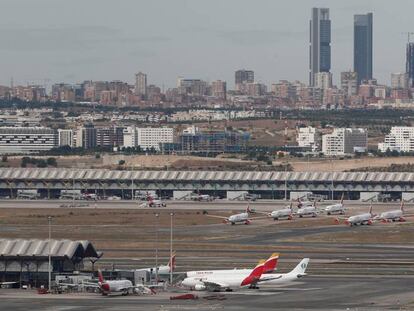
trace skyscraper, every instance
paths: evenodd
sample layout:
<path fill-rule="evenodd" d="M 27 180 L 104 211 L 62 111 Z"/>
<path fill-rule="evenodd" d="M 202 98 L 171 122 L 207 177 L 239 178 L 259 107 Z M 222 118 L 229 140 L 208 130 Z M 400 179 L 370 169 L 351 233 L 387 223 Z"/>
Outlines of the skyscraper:
<path fill-rule="evenodd" d="M 409 83 L 409 87 L 413 87 L 414 85 L 414 44 L 413 42 L 409 42 L 407 45 L 406 60 L 406 72 L 408 75 Z"/>
<path fill-rule="evenodd" d="M 358 86 L 362 80 L 371 80 L 373 75 L 373 14 L 371 13 L 361 15 L 354 15 L 354 71 L 357 72 L 358 82 Z"/>
<path fill-rule="evenodd" d="M 140 96 L 141 98 L 145 99 L 147 95 L 147 75 L 144 73 L 140 72 L 136 74 L 135 94 L 136 95 Z"/>
<path fill-rule="evenodd" d="M 329 8 L 312 8 L 312 16 L 310 22 L 310 69 L 309 82 L 310 86 L 314 86 L 315 82 L 315 74 L 321 72 L 329 72 L 331 67 L 331 22 L 329 18 Z"/>

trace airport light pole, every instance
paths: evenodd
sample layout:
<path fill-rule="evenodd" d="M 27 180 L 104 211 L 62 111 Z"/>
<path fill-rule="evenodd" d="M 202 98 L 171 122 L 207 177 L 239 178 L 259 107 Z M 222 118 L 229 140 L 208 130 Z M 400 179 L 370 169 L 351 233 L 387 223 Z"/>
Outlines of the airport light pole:
<path fill-rule="evenodd" d="M 155 213 L 156 221 L 156 245 L 155 262 L 155 279 L 158 285 L 158 253 L 159 235 L 159 213 Z"/>
<path fill-rule="evenodd" d="M 285 193 L 284 200 L 287 201 L 287 168 L 288 162 L 284 162 L 285 168 Z"/>
<path fill-rule="evenodd" d="M 48 291 L 50 294 L 51 290 L 51 225 L 52 217 L 50 216 L 48 216 L 48 254 Z"/>
<path fill-rule="evenodd" d="M 171 212 L 170 215 L 170 260 L 171 264 L 170 271 L 170 286 L 172 285 L 173 277 L 173 262 L 171 261 L 173 250 L 172 251 L 173 243 L 173 220 L 174 212 Z"/>

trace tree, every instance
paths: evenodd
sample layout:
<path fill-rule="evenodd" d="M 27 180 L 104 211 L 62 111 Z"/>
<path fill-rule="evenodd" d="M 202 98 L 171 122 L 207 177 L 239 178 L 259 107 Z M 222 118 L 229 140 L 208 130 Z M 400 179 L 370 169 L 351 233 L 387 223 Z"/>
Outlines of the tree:
<path fill-rule="evenodd" d="M 43 168 L 47 167 L 47 163 L 44 159 L 41 159 L 37 160 L 37 167 L 39 168 Z"/>
<path fill-rule="evenodd" d="M 101 157 L 99 153 L 96 153 L 95 155 L 95 159 L 100 159 L 100 157 Z"/>
<path fill-rule="evenodd" d="M 125 160 L 119 160 L 118 164 L 120 165 L 124 165 L 125 164 Z"/>
<path fill-rule="evenodd" d="M 8 160 L 8 159 L 7 155 L 3 155 L 2 158 L 2 162 L 7 162 Z"/>

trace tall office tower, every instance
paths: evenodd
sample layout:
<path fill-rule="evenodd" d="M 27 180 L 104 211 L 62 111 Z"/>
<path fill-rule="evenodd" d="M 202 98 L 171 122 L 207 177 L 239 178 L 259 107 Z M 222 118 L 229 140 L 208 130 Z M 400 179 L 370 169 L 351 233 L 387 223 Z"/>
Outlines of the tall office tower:
<path fill-rule="evenodd" d="M 136 95 L 140 96 L 145 99 L 147 95 L 147 75 L 144 73 L 140 72 L 136 74 L 135 94 Z"/>
<path fill-rule="evenodd" d="M 354 15 L 354 71 L 357 72 L 358 78 L 358 85 L 360 85 L 362 80 L 371 80 L 373 75 L 373 13 L 369 13 L 364 15 Z"/>
<path fill-rule="evenodd" d="M 406 72 L 408 75 L 409 83 L 409 87 L 414 87 L 414 44 L 413 42 L 409 42 L 407 45 L 406 56 Z"/>
<path fill-rule="evenodd" d="M 329 72 L 331 67 L 331 22 L 329 18 L 329 8 L 312 8 L 312 15 L 310 23 L 310 66 L 309 85 L 314 87 L 315 83 L 315 74 L 322 72 Z"/>
<path fill-rule="evenodd" d="M 241 69 L 235 72 L 235 81 L 236 87 L 238 84 L 249 83 L 253 83 L 254 81 L 254 71 Z"/>

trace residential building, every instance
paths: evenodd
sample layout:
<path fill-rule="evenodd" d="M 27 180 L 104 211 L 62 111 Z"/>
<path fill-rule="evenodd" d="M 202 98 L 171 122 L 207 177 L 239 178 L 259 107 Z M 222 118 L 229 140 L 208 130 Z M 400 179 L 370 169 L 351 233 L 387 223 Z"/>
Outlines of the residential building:
<path fill-rule="evenodd" d="M 335 128 L 331 134 L 327 134 L 322 136 L 322 151 L 325 155 L 330 156 L 337 156 L 349 154 L 353 154 L 355 152 L 365 152 L 367 149 L 367 130 L 360 128 Z"/>
<path fill-rule="evenodd" d="M 57 146 L 58 140 L 56 131 L 52 129 L 43 127 L 0 127 L 0 154 L 15 154 L 36 153 L 49 150 Z"/>
<path fill-rule="evenodd" d="M 392 73 L 391 76 L 391 88 L 396 89 L 408 89 L 409 85 L 409 78 L 407 73 Z"/>
<path fill-rule="evenodd" d="M 296 100 L 296 86 L 288 81 L 284 80 L 282 80 L 278 83 L 272 84 L 271 89 L 271 91 L 276 97 L 285 99 Z"/>
<path fill-rule="evenodd" d="M 315 87 L 324 90 L 332 87 L 332 74 L 329 72 L 319 72 L 315 74 Z"/>
<path fill-rule="evenodd" d="M 87 149 L 94 148 L 97 146 L 96 141 L 97 136 L 96 133 L 97 133 L 96 129 L 92 124 L 88 124 L 83 127 L 78 128 L 76 132 L 76 147 Z"/>
<path fill-rule="evenodd" d="M 207 82 L 204 81 L 199 79 L 189 79 L 179 78 L 177 82 L 177 86 L 178 88 L 179 94 L 189 95 L 196 96 L 202 96 L 207 95 Z"/>
<path fill-rule="evenodd" d="M 146 99 L 147 95 L 147 75 L 144 73 L 140 72 L 136 74 L 135 90 L 135 94 L 143 99 Z"/>
<path fill-rule="evenodd" d="M 123 141 L 124 129 L 125 128 L 121 127 L 113 126 L 115 127 L 110 127 L 96 128 L 96 146 L 99 147 L 117 147 L 122 146 L 124 145 Z"/>
<path fill-rule="evenodd" d="M 350 97 L 358 94 L 358 76 L 356 72 L 350 71 L 346 71 L 348 72 L 341 72 L 341 88 L 346 96 Z"/>
<path fill-rule="evenodd" d="M 392 127 L 390 133 L 386 135 L 383 143 L 379 143 L 378 146 L 379 151 L 384 152 L 388 150 L 392 151 L 405 152 L 414 152 L 414 127 Z"/>
<path fill-rule="evenodd" d="M 361 15 L 354 15 L 354 71 L 357 72 L 358 86 L 364 80 L 368 80 L 372 79 L 373 75 L 373 14 L 371 13 Z"/>
<path fill-rule="evenodd" d="M 227 90 L 227 86 L 225 81 L 217 80 L 218 81 L 213 81 L 211 85 L 212 95 L 212 96 L 225 101 L 226 99 Z"/>
<path fill-rule="evenodd" d="M 305 127 L 299 128 L 299 130 L 297 136 L 297 142 L 299 147 L 311 148 L 312 151 L 316 151 L 319 150 L 320 146 L 320 134 L 316 128 L 309 126 L 310 127 Z"/>
<path fill-rule="evenodd" d="M 130 147 L 134 148 L 139 147 L 143 150 L 147 150 L 154 149 L 158 152 L 160 149 L 160 144 L 167 143 L 174 143 L 174 129 L 166 127 L 152 128 L 138 128 L 134 126 L 124 128 L 123 135 L 123 147 Z"/>
<path fill-rule="evenodd" d="M 240 69 L 242 70 L 237 70 L 235 73 L 235 82 L 236 88 L 238 84 L 251 83 L 255 82 L 254 81 L 254 71 L 250 70 Z"/>
<path fill-rule="evenodd" d="M 69 129 L 58 129 L 58 146 L 66 146 L 73 147 L 74 145 L 74 139 L 73 130 Z"/>
<path fill-rule="evenodd" d="M 310 24 L 310 63 L 309 86 L 315 86 L 315 74 L 322 72 L 329 72 L 331 67 L 331 21 L 329 17 L 329 8 L 312 8 L 312 14 Z"/>

